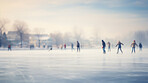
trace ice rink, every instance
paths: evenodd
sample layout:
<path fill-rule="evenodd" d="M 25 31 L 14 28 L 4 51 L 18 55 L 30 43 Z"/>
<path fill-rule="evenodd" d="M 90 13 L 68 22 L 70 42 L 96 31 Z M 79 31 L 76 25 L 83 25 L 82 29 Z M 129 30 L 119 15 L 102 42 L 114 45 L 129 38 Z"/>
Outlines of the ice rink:
<path fill-rule="evenodd" d="M 131 54 L 131 49 L 123 49 L 124 54 L 118 53 L 120 54 L 116 54 L 116 49 L 114 49 L 110 52 L 107 52 L 107 54 L 103 54 L 101 49 L 82 49 L 80 53 L 75 52 L 77 51 L 65 50 L 54 50 L 50 51 L 46 50 L 22 50 L 4 51 L 0 51 L 0 83 L 148 83 L 148 49 L 144 49 L 140 52 L 137 48 L 135 54 Z"/>

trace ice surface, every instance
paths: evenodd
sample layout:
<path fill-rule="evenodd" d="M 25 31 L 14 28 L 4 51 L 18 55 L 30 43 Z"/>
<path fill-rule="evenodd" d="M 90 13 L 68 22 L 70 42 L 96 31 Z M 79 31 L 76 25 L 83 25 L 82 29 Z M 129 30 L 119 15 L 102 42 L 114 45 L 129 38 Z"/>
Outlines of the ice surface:
<path fill-rule="evenodd" d="M 123 49 L 124 53 L 122 54 L 116 54 L 116 49 L 113 49 L 111 52 L 107 52 L 107 54 L 103 54 L 101 49 L 82 49 L 80 53 L 75 52 L 77 51 L 65 50 L 55 50 L 51 51 L 45 50 L 18 50 L 9 52 L 7 51 L 0 51 L 0 83 L 148 83 L 148 49 L 144 49 L 141 53 L 138 49 L 135 54 L 131 54 L 131 49 Z"/>

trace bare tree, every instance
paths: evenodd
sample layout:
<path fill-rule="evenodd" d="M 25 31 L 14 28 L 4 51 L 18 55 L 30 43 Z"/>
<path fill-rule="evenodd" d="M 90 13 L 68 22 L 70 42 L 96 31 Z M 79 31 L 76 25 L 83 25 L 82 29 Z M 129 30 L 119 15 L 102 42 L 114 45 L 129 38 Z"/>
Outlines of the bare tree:
<path fill-rule="evenodd" d="M 61 33 L 51 33 L 50 36 L 57 47 L 59 47 L 62 43 L 63 45 L 63 37 Z"/>
<path fill-rule="evenodd" d="M 71 37 L 72 39 L 71 33 L 68 33 L 68 32 L 64 34 L 63 37 L 63 42 L 69 45 L 70 45 L 71 42 L 70 41 Z"/>
<path fill-rule="evenodd" d="M 5 32 L 4 32 L 2 36 L 2 45 L 3 47 L 7 47 L 8 43 L 7 36 Z"/>
<path fill-rule="evenodd" d="M 18 35 L 20 39 L 21 47 L 22 49 L 23 41 L 24 39 L 25 41 L 25 37 L 28 31 L 28 28 L 26 23 L 22 21 L 15 21 L 14 26 L 15 31 L 16 30 Z"/>
<path fill-rule="evenodd" d="M 5 25 L 6 25 L 8 21 L 5 19 L 0 19 L 0 48 L 2 45 L 2 40 L 3 34 L 5 30 Z"/>
<path fill-rule="evenodd" d="M 143 43 L 144 46 L 147 47 L 148 47 L 148 42 L 147 44 L 148 40 L 148 31 L 144 30 L 146 31 L 138 31 L 134 33 L 133 39 L 136 39 L 136 41 Z"/>
<path fill-rule="evenodd" d="M 99 34 L 100 36 L 99 32 L 100 32 L 99 28 L 94 28 L 93 31 L 92 35 L 93 33 L 93 44 L 96 46 L 98 43 L 100 39 Z"/>
<path fill-rule="evenodd" d="M 44 30 L 41 28 L 35 28 L 35 30 L 34 30 L 38 38 L 38 46 L 40 49 L 40 37 Z"/>
<path fill-rule="evenodd" d="M 0 19 L 0 34 L 4 34 L 3 33 L 5 30 L 5 26 L 7 22 L 5 19 Z"/>
<path fill-rule="evenodd" d="M 83 31 L 78 29 L 79 28 L 75 27 L 74 32 L 74 37 L 76 40 L 77 41 L 81 41 L 82 39 L 82 35 Z"/>

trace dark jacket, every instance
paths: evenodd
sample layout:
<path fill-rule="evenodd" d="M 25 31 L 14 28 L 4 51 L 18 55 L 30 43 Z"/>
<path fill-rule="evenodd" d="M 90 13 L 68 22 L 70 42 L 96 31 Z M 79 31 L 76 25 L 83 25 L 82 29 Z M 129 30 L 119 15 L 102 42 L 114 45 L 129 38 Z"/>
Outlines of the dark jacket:
<path fill-rule="evenodd" d="M 107 47 L 106 46 L 105 42 L 102 40 L 102 41 L 103 48 Z"/>

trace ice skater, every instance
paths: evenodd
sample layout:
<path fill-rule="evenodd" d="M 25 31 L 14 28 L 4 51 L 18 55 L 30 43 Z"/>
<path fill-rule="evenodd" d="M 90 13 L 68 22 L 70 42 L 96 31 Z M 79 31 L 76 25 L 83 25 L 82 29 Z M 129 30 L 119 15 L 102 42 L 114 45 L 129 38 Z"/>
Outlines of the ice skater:
<path fill-rule="evenodd" d="M 118 45 L 117 54 L 119 53 L 119 49 L 123 54 L 122 48 L 121 50 L 121 45 L 125 45 L 119 41 L 118 42 L 116 46 L 117 47 Z"/>
<path fill-rule="evenodd" d="M 53 50 L 52 44 L 49 48 L 48 46 L 48 50 L 51 51 Z"/>
<path fill-rule="evenodd" d="M 8 51 L 11 51 L 11 45 L 9 43 L 8 47 Z"/>
<path fill-rule="evenodd" d="M 71 44 L 71 50 L 73 51 L 74 50 L 74 46 L 72 42 Z"/>
<path fill-rule="evenodd" d="M 131 51 L 132 54 L 134 52 L 135 54 L 135 49 L 136 45 L 138 48 L 138 45 L 137 45 L 135 39 L 131 45 L 132 49 L 132 53 Z"/>
<path fill-rule="evenodd" d="M 143 47 L 141 42 L 140 44 L 139 42 L 139 47 L 140 51 L 142 51 L 142 47 Z"/>
<path fill-rule="evenodd" d="M 104 55 L 106 52 L 105 50 L 106 44 L 103 39 L 102 42 L 102 47 Z"/>
<path fill-rule="evenodd" d="M 77 52 L 80 52 L 80 44 L 77 40 Z"/>
<path fill-rule="evenodd" d="M 107 43 L 108 47 L 108 52 L 111 51 L 111 46 L 110 48 L 111 44 L 110 42 Z"/>
<path fill-rule="evenodd" d="M 63 49 L 63 45 L 60 46 L 61 50 Z"/>
<path fill-rule="evenodd" d="M 64 48 L 66 51 L 66 44 L 64 44 Z"/>

